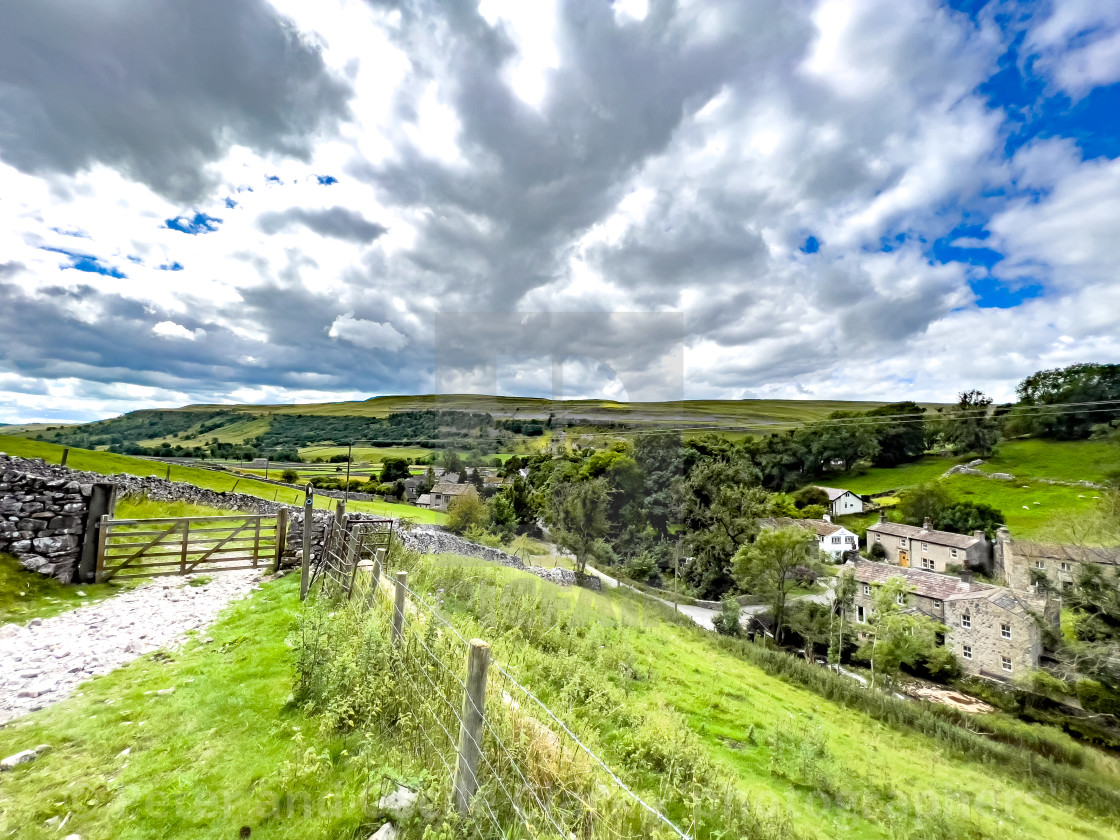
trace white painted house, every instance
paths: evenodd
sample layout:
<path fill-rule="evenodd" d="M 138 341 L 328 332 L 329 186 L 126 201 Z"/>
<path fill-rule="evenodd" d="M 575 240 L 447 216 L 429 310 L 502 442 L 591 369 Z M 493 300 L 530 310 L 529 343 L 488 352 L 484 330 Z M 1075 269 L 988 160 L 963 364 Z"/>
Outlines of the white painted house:
<path fill-rule="evenodd" d="M 864 503 L 859 496 L 845 489 L 817 486 L 817 489 L 824 491 L 829 497 L 829 513 L 833 516 L 840 516 L 849 514 L 860 513 L 864 512 Z"/>
<path fill-rule="evenodd" d="M 786 517 L 766 518 L 759 521 L 761 527 L 770 529 L 785 528 L 793 526 L 800 527 L 813 532 L 816 536 L 819 550 L 829 554 L 833 562 L 843 562 L 843 555 L 850 551 L 859 551 L 859 538 L 855 533 L 830 521 L 830 517 L 827 514 L 823 520 L 813 519 L 794 519 Z"/>

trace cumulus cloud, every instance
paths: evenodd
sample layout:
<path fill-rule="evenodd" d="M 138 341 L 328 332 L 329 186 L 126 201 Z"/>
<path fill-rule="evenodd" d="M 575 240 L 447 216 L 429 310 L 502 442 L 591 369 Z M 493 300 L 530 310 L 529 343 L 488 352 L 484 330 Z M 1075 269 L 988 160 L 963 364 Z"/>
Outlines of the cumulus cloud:
<path fill-rule="evenodd" d="M 372 242 L 387 232 L 387 228 L 379 224 L 367 221 L 360 213 L 336 206 L 325 210 L 312 210 L 296 207 L 283 211 L 265 213 L 258 219 L 258 225 L 265 233 L 274 234 L 296 225 L 301 225 L 318 234 L 359 243 Z"/>
<path fill-rule="evenodd" d="M 0 32 L 0 320 L 6 342 L 0 379 L 0 420 L 24 391 L 69 393 L 75 416 L 110 412 L 165 390 L 183 401 L 275 401 L 431 390 L 515 390 L 652 399 L 688 397 L 948 398 L 972 384 L 1007 398 L 1016 379 L 1040 367 L 1116 353 L 1111 222 L 1118 214 L 1113 160 L 1083 160 L 1074 137 L 1030 138 L 1008 159 L 1008 135 L 1023 129 L 985 84 L 1021 51 L 1018 72 L 1039 66 L 1048 85 L 1080 95 L 1111 78 L 1109 45 L 1116 22 L 1096 4 L 1072 0 L 1008 27 L 994 9 L 968 16 L 935 2 L 742 0 L 544 3 L 530 11 L 520 0 L 407 4 L 342 0 L 172 4 L 121 0 L 76 19 L 50 0 L 8 14 L 13 25 Z"/>
<path fill-rule="evenodd" d="M 184 4 L 168 0 L 121 0 L 77 13 L 66 0 L 40 0 L 6 6 L 0 38 L 0 157 L 25 172 L 72 174 L 99 163 L 123 170 L 162 194 L 181 200 L 198 199 L 215 180 L 207 168 L 236 143 L 265 152 L 308 157 L 317 128 L 331 126 L 347 113 L 348 84 L 327 72 L 318 48 L 285 22 L 265 0 L 197 0 Z"/>
<path fill-rule="evenodd" d="M 352 314 L 337 317 L 328 330 L 329 338 L 339 339 L 368 350 L 376 350 L 381 349 L 393 351 L 399 350 L 407 344 L 407 338 L 390 324 L 354 318 Z"/>

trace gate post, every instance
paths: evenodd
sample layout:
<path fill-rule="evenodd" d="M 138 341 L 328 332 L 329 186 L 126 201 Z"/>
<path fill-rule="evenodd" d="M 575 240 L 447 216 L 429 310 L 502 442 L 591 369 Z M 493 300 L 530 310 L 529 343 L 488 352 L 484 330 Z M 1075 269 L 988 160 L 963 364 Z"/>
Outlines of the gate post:
<path fill-rule="evenodd" d="M 286 548 L 287 541 L 288 521 L 288 511 L 286 507 L 280 509 L 277 514 L 275 538 L 275 556 L 272 571 L 275 575 L 279 570 L 283 554 Z"/>
<path fill-rule="evenodd" d="M 310 574 L 312 527 L 312 518 L 314 499 L 313 487 L 309 483 L 306 488 L 304 506 L 302 557 L 300 593 L 300 601 L 306 600 L 309 586 Z"/>
<path fill-rule="evenodd" d="M 471 799 L 478 787 L 477 776 L 478 763 L 481 756 L 487 676 L 490 657 L 490 646 L 480 639 L 471 639 L 467 665 L 468 671 L 463 700 L 453 794 L 455 808 L 462 816 L 469 814 Z"/>
<path fill-rule="evenodd" d="M 94 583 L 98 564 L 99 533 L 102 519 L 112 515 L 114 507 L 116 485 L 111 483 L 99 483 L 92 486 L 89 504 L 85 524 L 82 544 L 76 579 L 79 583 Z"/>
<path fill-rule="evenodd" d="M 383 548 L 377 548 L 375 554 L 375 559 L 372 566 L 371 577 L 371 583 L 368 608 L 372 608 L 376 606 L 376 600 L 380 583 L 380 578 L 384 571 L 385 551 Z"/>

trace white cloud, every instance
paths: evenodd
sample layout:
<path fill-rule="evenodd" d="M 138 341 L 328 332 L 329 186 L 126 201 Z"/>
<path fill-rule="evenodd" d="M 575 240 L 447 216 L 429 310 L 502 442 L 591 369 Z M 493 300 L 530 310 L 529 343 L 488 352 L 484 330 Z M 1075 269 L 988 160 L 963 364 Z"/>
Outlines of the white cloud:
<path fill-rule="evenodd" d="M 1062 0 L 1053 4 L 1051 13 L 1030 29 L 1025 42 L 1026 54 L 1037 54 L 1037 67 L 1050 74 L 1057 86 L 1079 99 L 1094 87 L 1120 82 L 1120 4 L 1098 0 Z"/>
<path fill-rule="evenodd" d="M 155 324 L 152 328 L 152 332 L 159 337 L 169 339 L 177 339 L 193 341 L 206 336 L 206 332 L 202 329 L 190 330 L 183 326 L 171 321 L 162 321 Z"/>
<path fill-rule="evenodd" d="M 385 350 L 396 351 L 402 349 L 407 343 L 407 338 L 387 322 L 383 323 L 355 318 L 351 313 L 337 317 L 329 328 L 328 334 L 331 339 L 340 339 L 362 348 L 372 350 Z"/>

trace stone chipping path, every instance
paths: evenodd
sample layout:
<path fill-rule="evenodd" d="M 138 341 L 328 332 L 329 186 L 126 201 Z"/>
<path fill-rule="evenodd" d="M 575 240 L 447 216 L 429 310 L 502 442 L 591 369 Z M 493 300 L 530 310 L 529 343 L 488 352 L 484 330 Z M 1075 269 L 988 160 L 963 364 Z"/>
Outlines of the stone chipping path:
<path fill-rule="evenodd" d="M 70 695 L 79 684 L 94 676 L 106 674 L 142 655 L 163 648 L 174 648 L 184 641 L 188 631 L 205 629 L 230 601 L 250 593 L 264 576 L 259 570 L 214 573 L 210 581 L 201 586 L 189 586 L 189 578 L 171 576 L 159 578 L 111 598 L 44 619 L 32 619 L 25 627 L 13 624 L 0 625 L 0 724 L 39 709 Z"/>

